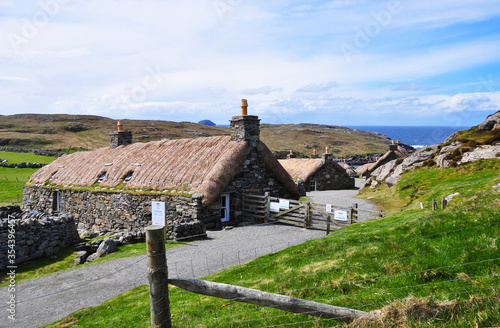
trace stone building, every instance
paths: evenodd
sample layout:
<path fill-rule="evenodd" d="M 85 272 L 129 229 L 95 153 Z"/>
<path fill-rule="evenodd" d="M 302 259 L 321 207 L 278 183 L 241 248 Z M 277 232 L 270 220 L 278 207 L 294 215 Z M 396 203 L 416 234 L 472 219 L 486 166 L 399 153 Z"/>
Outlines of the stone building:
<path fill-rule="evenodd" d="M 231 135 L 188 139 L 164 140 L 145 143 L 131 143 L 131 133 L 118 126 L 118 131 L 110 133 L 110 146 L 89 152 L 79 152 L 64 156 L 35 172 L 24 189 L 23 206 L 25 210 L 71 213 L 78 224 L 88 230 L 101 231 L 137 230 L 151 224 L 151 201 L 165 202 L 169 239 L 177 238 L 204 233 L 206 228 L 219 228 L 223 225 L 240 223 L 242 219 L 242 195 L 246 193 L 259 194 L 269 193 L 276 197 L 298 198 L 298 190 L 292 179 L 260 138 L 260 121 L 257 116 L 246 115 L 246 100 L 242 100 L 242 115 L 233 117 L 231 121 Z"/>
<path fill-rule="evenodd" d="M 305 192 L 314 191 L 348 189 L 354 188 L 355 184 L 354 178 L 350 177 L 346 170 L 333 159 L 333 155 L 328 153 L 323 154 L 321 158 L 294 158 L 293 153 L 286 159 L 279 160 L 280 163 L 295 181 L 303 180 Z"/>
<path fill-rule="evenodd" d="M 389 151 L 382 156 L 374 163 L 369 163 L 362 166 L 356 169 L 356 172 L 361 176 L 368 178 L 370 177 L 372 172 L 378 168 L 389 162 L 400 158 L 402 159 L 409 156 L 409 152 L 403 146 L 399 141 L 393 141 L 390 146 Z"/>

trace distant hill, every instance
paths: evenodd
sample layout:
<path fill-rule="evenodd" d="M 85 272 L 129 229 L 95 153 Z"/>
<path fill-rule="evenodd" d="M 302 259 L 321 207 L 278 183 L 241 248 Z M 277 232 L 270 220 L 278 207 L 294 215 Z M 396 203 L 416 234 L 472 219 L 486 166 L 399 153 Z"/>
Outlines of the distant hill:
<path fill-rule="evenodd" d="M 31 148 L 59 149 L 71 147 L 81 147 L 87 149 L 95 149 L 108 146 L 108 132 L 115 131 L 117 121 L 106 117 L 83 115 L 27 114 L 18 114 L 6 116 L 0 116 L 0 146 Z M 310 156 L 315 148 L 321 155 L 327 145 L 336 157 L 384 153 L 388 150 L 389 138 L 378 133 L 367 132 L 343 127 L 313 124 L 285 124 L 279 125 L 261 124 L 261 138 L 273 152 L 279 153 L 284 157 L 291 148 L 299 156 Z M 133 142 L 145 142 L 164 139 L 194 138 L 206 136 L 229 135 L 231 130 L 227 127 L 214 126 L 185 122 L 175 122 L 156 120 L 122 120 L 124 129 L 133 132 Z"/>
<path fill-rule="evenodd" d="M 215 126 L 217 125 L 213 122 L 207 119 L 203 120 L 202 120 L 197 123 L 199 124 L 211 126 Z"/>

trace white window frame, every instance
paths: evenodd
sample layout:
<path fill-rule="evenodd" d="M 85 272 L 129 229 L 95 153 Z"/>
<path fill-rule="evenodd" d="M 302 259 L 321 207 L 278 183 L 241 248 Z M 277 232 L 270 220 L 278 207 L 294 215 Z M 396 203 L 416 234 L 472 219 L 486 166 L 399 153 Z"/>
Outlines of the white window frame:
<path fill-rule="evenodd" d="M 226 222 L 230 221 L 230 195 L 228 194 L 222 194 L 221 197 L 221 222 Z M 225 207 L 222 206 L 223 202 L 223 199 L 225 199 Z"/>
<path fill-rule="evenodd" d="M 310 191 L 317 191 L 317 184 L 315 180 L 311 180 L 310 183 Z"/>

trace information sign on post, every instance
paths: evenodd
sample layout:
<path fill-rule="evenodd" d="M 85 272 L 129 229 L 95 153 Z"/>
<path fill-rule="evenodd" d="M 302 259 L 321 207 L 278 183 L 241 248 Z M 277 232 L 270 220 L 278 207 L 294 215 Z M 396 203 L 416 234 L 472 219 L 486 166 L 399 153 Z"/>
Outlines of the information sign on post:
<path fill-rule="evenodd" d="M 165 202 L 152 201 L 152 224 L 155 225 L 165 226 L 166 225 L 165 216 Z"/>
<path fill-rule="evenodd" d="M 326 204 L 326 211 L 327 213 L 331 213 L 332 211 L 332 205 L 330 204 Z"/>

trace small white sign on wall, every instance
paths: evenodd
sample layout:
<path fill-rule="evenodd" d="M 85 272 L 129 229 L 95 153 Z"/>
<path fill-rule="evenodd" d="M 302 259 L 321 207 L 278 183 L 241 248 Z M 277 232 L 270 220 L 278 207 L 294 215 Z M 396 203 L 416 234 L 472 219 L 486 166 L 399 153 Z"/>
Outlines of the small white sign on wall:
<path fill-rule="evenodd" d="M 165 202 L 152 201 L 152 224 L 155 225 L 165 226 Z"/>
<path fill-rule="evenodd" d="M 348 212 L 346 211 L 339 210 L 335 210 L 334 213 L 334 219 L 340 221 L 347 221 L 348 219 Z"/>
<path fill-rule="evenodd" d="M 327 213 L 331 213 L 332 211 L 332 205 L 330 204 L 326 204 L 326 211 Z"/>
<path fill-rule="evenodd" d="M 273 212 L 280 212 L 280 203 L 276 202 L 270 202 L 270 211 Z"/>
<path fill-rule="evenodd" d="M 289 200 L 285 199 L 280 199 L 279 202 L 279 208 L 281 209 L 285 209 L 285 210 L 289 209 Z"/>

